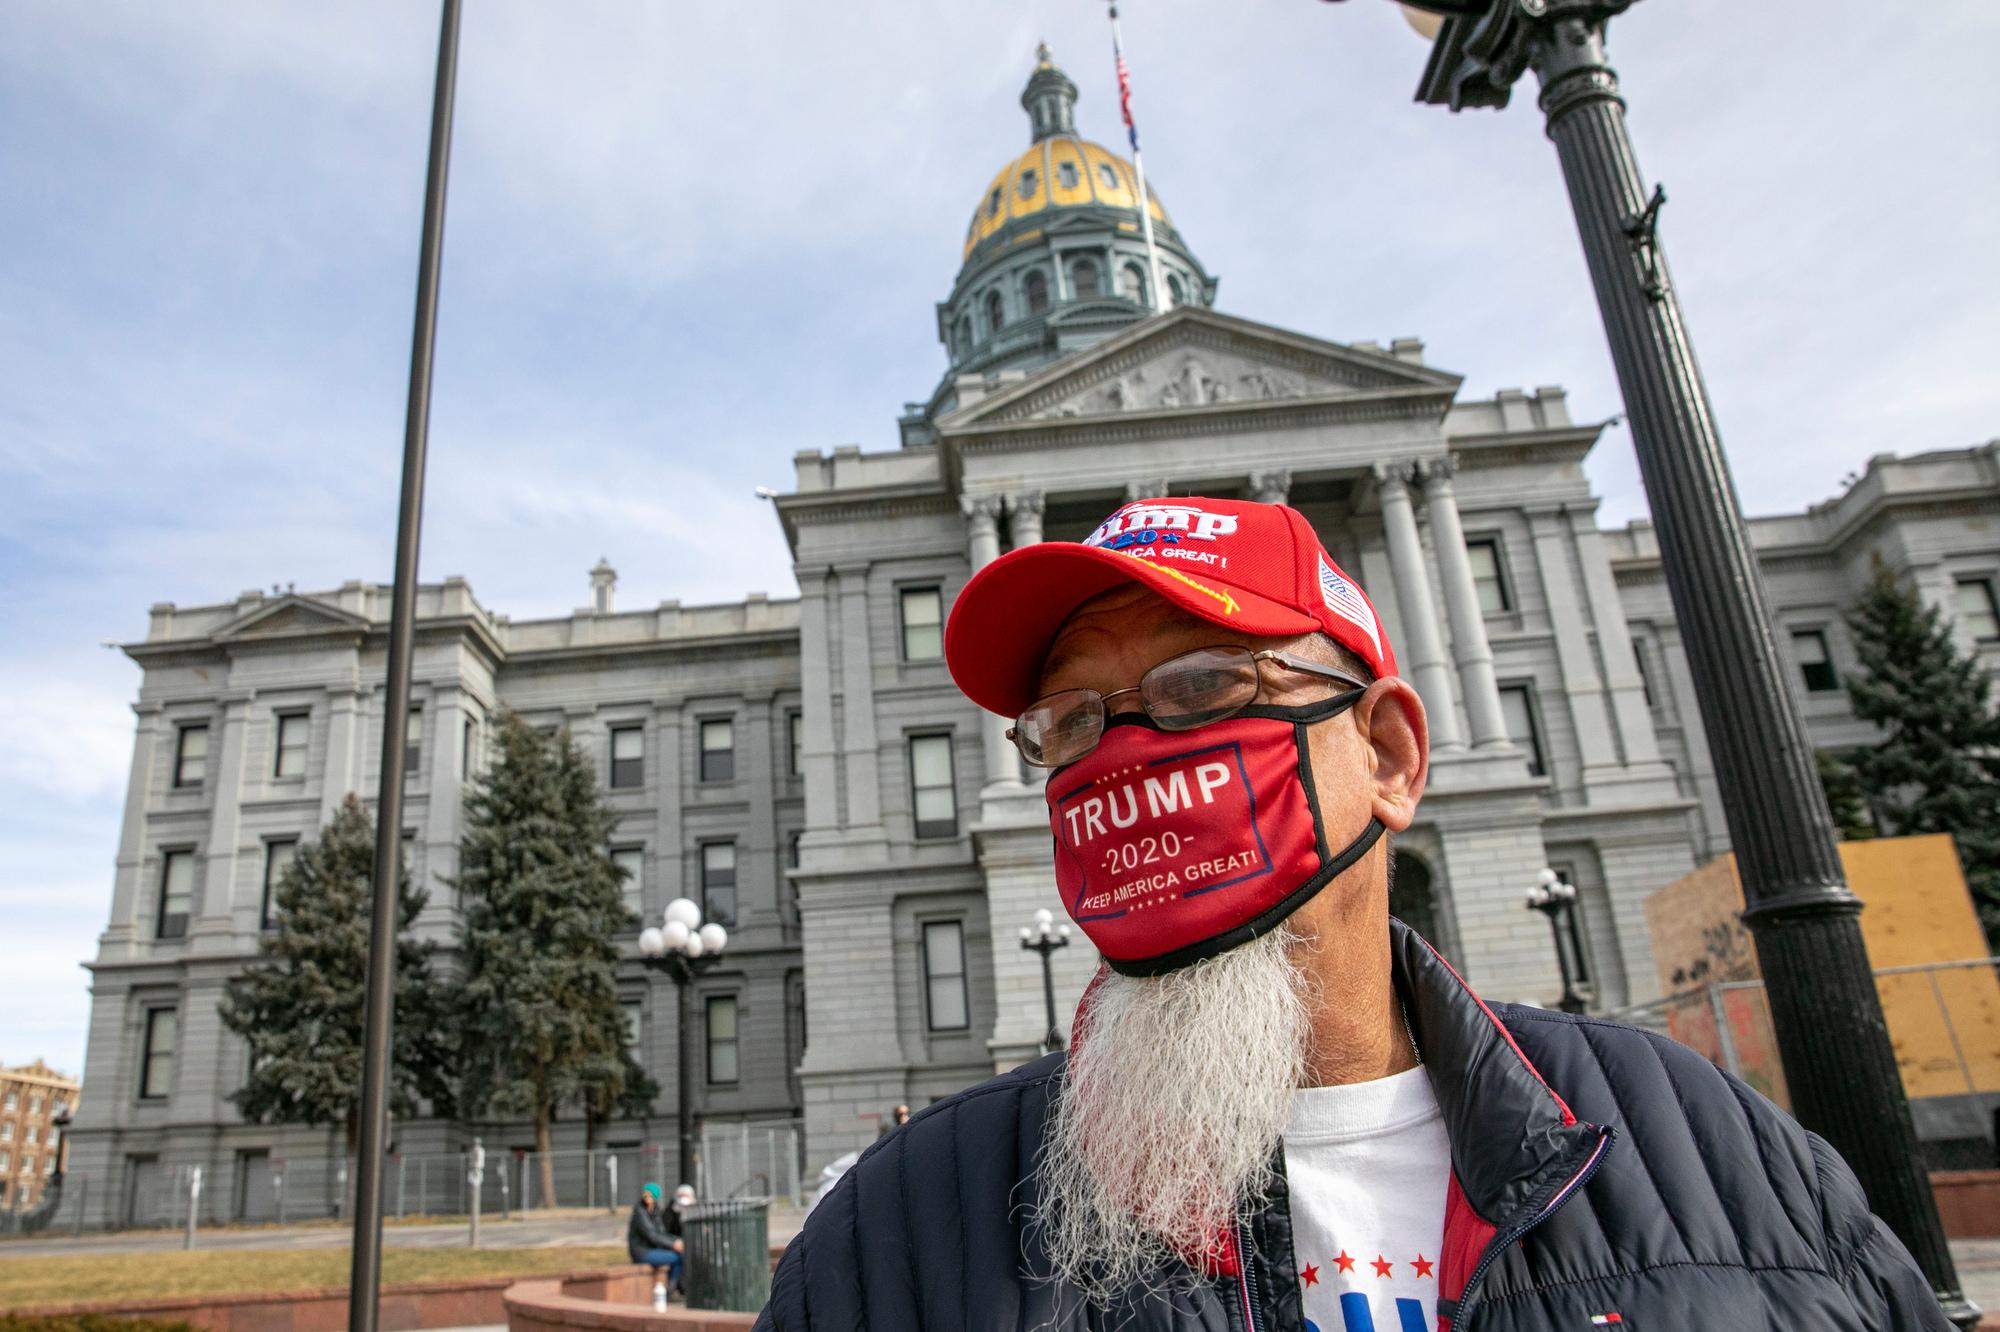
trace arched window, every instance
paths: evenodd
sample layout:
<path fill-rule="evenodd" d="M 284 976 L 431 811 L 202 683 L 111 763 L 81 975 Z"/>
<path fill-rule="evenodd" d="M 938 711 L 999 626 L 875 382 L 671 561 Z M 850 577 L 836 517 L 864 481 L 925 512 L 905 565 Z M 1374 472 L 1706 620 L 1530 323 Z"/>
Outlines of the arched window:
<path fill-rule="evenodd" d="M 1102 184 L 1108 190 L 1117 190 L 1123 187 L 1116 171 L 1107 163 L 1099 163 L 1099 173 Z"/>
<path fill-rule="evenodd" d="M 1174 306 L 1182 305 L 1185 301 L 1184 289 L 1178 276 L 1169 273 L 1167 280 L 1169 288 L 1170 303 Z"/>
<path fill-rule="evenodd" d="M 955 353 L 960 356 L 968 354 L 972 347 L 972 331 L 969 319 L 962 314 L 956 322 L 955 341 Z"/>
<path fill-rule="evenodd" d="M 987 214 L 989 218 L 997 216 L 1002 202 L 1003 192 L 1002 187 L 995 186 L 990 195 L 987 210 Z"/>
<path fill-rule="evenodd" d="M 1024 280 L 1024 291 L 1028 313 L 1032 316 L 1045 312 L 1049 305 L 1048 283 L 1045 275 L 1040 269 L 1029 270 Z"/>
<path fill-rule="evenodd" d="M 1018 182 L 1019 195 L 1024 201 L 1033 199 L 1036 193 L 1038 185 L 1038 172 L 1031 168 L 1021 172 Z"/>
<path fill-rule="evenodd" d="M 998 291 L 988 292 L 985 301 L 985 309 L 988 332 L 998 332 L 1004 323 L 1004 315 L 1002 299 Z"/>
<path fill-rule="evenodd" d="M 1438 944 L 1437 906 L 1432 873 L 1425 861 L 1398 847 L 1394 853 L 1389 896 L 1389 912 L 1434 945 Z"/>
<path fill-rule="evenodd" d="M 1075 189 L 1079 182 L 1078 168 L 1074 162 L 1065 160 L 1057 164 L 1059 182 L 1064 189 Z"/>
<path fill-rule="evenodd" d="M 1099 275 L 1095 264 L 1087 259 L 1077 259 L 1070 265 L 1070 274 L 1071 284 L 1077 299 L 1082 300 L 1096 298 L 1100 293 Z"/>
<path fill-rule="evenodd" d="M 1119 276 L 1119 294 L 1126 299 L 1137 304 L 1146 304 L 1146 283 L 1144 273 L 1137 264 L 1128 262 L 1122 266 Z"/>

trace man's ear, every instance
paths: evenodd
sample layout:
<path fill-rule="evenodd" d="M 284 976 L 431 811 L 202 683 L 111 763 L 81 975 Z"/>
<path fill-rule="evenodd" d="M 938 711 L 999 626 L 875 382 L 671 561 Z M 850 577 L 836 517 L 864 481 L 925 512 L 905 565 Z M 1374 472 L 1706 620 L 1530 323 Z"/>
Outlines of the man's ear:
<path fill-rule="evenodd" d="M 1355 722 L 1372 751 L 1374 788 L 1371 799 L 1372 814 L 1392 833 L 1401 833 L 1410 827 L 1428 778 L 1428 726 L 1422 699 L 1404 679 L 1391 676 L 1374 682 L 1354 708 Z"/>

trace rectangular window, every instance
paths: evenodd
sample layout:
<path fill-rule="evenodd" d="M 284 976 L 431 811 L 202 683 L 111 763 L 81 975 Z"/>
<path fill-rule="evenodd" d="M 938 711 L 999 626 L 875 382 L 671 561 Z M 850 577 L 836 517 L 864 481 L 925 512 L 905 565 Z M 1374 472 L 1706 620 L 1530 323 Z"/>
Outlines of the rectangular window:
<path fill-rule="evenodd" d="M 912 736 L 909 741 L 909 752 L 915 835 L 920 838 L 939 838 L 956 837 L 958 830 L 951 735 Z"/>
<path fill-rule="evenodd" d="M 797 777 L 802 775 L 802 714 L 797 711 L 787 712 L 788 762 L 787 772 L 789 776 Z"/>
<path fill-rule="evenodd" d="M 640 999 L 621 1000 L 620 1006 L 624 1027 L 624 1037 L 625 1045 L 628 1050 L 637 1050 L 642 1043 L 643 1031 L 643 1004 Z"/>
<path fill-rule="evenodd" d="M 610 766 L 610 787 L 615 788 L 637 788 L 643 784 L 644 733 L 640 726 L 621 726 L 610 730 L 611 761 Z"/>
<path fill-rule="evenodd" d="M 404 754 L 404 769 L 407 774 L 416 774 L 420 769 L 423 732 L 423 710 L 420 704 L 411 704 L 406 720 Z"/>
<path fill-rule="evenodd" d="M 43 1097 L 39 1094 L 31 1094 L 28 1101 L 28 1114 L 33 1115 L 39 1115 L 42 1109 Z"/>
<path fill-rule="evenodd" d="M 460 760 L 460 775 L 468 779 L 474 775 L 474 764 L 477 752 L 477 721 L 469 716 L 463 723 L 461 739 Z"/>
<path fill-rule="evenodd" d="M 900 617 L 903 660 L 913 662 L 939 660 L 942 656 L 942 638 L 943 620 L 940 589 L 936 587 L 902 588 L 900 595 Z"/>
<path fill-rule="evenodd" d="M 14 1124 L 10 1121 L 0 1122 L 0 1141 L 12 1141 L 14 1134 Z"/>
<path fill-rule="evenodd" d="M 32 1123 L 27 1125 L 25 1139 L 28 1144 L 39 1144 L 40 1136 L 39 1125 Z"/>
<path fill-rule="evenodd" d="M 729 719 L 712 719 L 700 722 L 700 762 L 699 779 L 704 782 L 721 782 L 733 780 L 735 776 L 733 722 Z"/>
<path fill-rule="evenodd" d="M 1510 686 L 1499 689 L 1504 721 L 1509 737 L 1528 754 L 1528 771 L 1534 776 L 1542 776 L 1546 774 L 1545 757 L 1534 706 L 1532 689 L 1527 686 Z"/>
<path fill-rule="evenodd" d="M 11 1164 L 11 1157 L 9 1153 L 4 1151 L 0 1151 L 0 1171 L 4 1171 L 8 1170 Z M 0 1198 L 5 1197 L 4 1192 L 0 1192 Z"/>
<path fill-rule="evenodd" d="M 161 892 L 156 934 L 159 939 L 177 939 L 185 936 L 192 898 L 194 871 L 194 856 L 192 850 L 173 850 L 162 853 Z"/>
<path fill-rule="evenodd" d="M 1840 687 L 1838 677 L 1830 657 L 1826 635 L 1824 630 L 1793 630 L 1791 637 L 1804 685 L 1808 692 L 1824 692 L 1836 690 Z"/>
<path fill-rule="evenodd" d="M 171 1090 L 177 1039 L 177 1010 L 170 1008 L 155 1008 L 146 1011 L 139 1093 L 141 1099 L 165 1099 Z"/>
<path fill-rule="evenodd" d="M 276 716 L 276 742 L 273 775 L 282 778 L 304 776 L 310 719 L 308 713 L 289 713 Z"/>
<path fill-rule="evenodd" d="M 1506 613 L 1512 609 L 1502 567 L 1497 539 L 1468 540 L 1466 547 L 1481 610 L 1485 616 Z"/>
<path fill-rule="evenodd" d="M 276 929 L 278 912 L 278 890 L 285 874 L 296 858 L 298 843 L 295 838 L 267 841 L 263 878 L 262 908 L 260 918 L 262 930 Z"/>
<path fill-rule="evenodd" d="M 926 984 L 928 1029 L 935 1031 L 967 1030 L 970 1026 L 962 921 L 939 921 L 923 924 L 924 969 Z"/>
<path fill-rule="evenodd" d="M 1644 700 L 1649 708 L 1655 708 L 1659 706 L 1654 692 L 1646 647 L 1642 639 L 1635 637 L 1630 641 L 1640 678 Z"/>
<path fill-rule="evenodd" d="M 622 874 L 621 889 L 625 906 L 636 914 L 644 915 L 643 878 L 644 851 L 641 846 L 615 847 L 609 852 L 612 863 Z"/>
<path fill-rule="evenodd" d="M 182 726 L 177 736 L 173 785 L 177 788 L 200 787 L 205 779 L 209 730 L 207 724 Z"/>
<path fill-rule="evenodd" d="M 735 996 L 710 996 L 705 1003 L 706 1023 L 707 1081 L 711 1084 L 733 1084 L 739 1081 L 738 1004 Z"/>
<path fill-rule="evenodd" d="M 21 1170 L 21 1174 L 25 1176 L 30 1176 L 34 1173 L 36 1157 L 30 1155 L 25 1155 L 22 1160 Z"/>
<path fill-rule="evenodd" d="M 700 867 L 704 916 L 730 929 L 736 928 L 737 920 L 737 850 L 734 841 L 704 843 L 700 849 Z"/>
<path fill-rule="evenodd" d="M 2000 638 L 2000 604 L 1996 600 L 1993 582 L 1985 578 L 1961 579 L 1957 584 L 1957 613 L 1966 630 L 1973 639 L 1982 641 Z"/>
<path fill-rule="evenodd" d="M 10 1112 L 16 1110 L 18 1106 L 18 1094 L 12 1090 L 5 1092 L 4 1105 L 4 1110 Z M 5 1128 L 3 1124 L 0 1128 Z"/>

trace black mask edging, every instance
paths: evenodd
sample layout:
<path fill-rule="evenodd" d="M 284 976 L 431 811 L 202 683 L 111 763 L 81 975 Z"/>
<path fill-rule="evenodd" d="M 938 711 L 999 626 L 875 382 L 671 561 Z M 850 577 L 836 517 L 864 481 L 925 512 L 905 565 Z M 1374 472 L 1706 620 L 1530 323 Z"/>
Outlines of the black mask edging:
<path fill-rule="evenodd" d="M 1223 933 L 1153 957 L 1127 960 L 1104 958 L 1104 962 L 1118 974 L 1136 977 L 1158 976 L 1223 953 L 1271 931 L 1312 898 L 1333 879 L 1359 861 L 1386 831 L 1385 825 L 1371 816 L 1367 827 L 1335 858 L 1314 876 L 1248 922 Z"/>

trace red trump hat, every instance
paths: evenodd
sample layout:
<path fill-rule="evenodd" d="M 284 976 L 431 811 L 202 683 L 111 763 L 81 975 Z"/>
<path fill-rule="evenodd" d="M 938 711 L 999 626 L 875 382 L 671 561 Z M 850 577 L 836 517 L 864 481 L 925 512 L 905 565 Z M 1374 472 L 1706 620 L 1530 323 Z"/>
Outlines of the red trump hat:
<path fill-rule="evenodd" d="M 1195 616 L 1247 635 L 1281 637 L 1322 631 L 1361 657 L 1378 678 L 1396 673 L 1394 655 L 1374 608 L 1359 586 L 1334 563 L 1303 516 L 1289 506 L 1191 496 L 1133 501 L 1122 506 L 1081 542 L 1044 542 L 1010 551 L 975 574 L 955 600 L 945 633 L 946 662 L 959 688 L 981 708 L 1014 717 L 1036 699 L 1043 659 L 1062 623 L 1084 602 L 1123 583 L 1138 583 Z"/>

